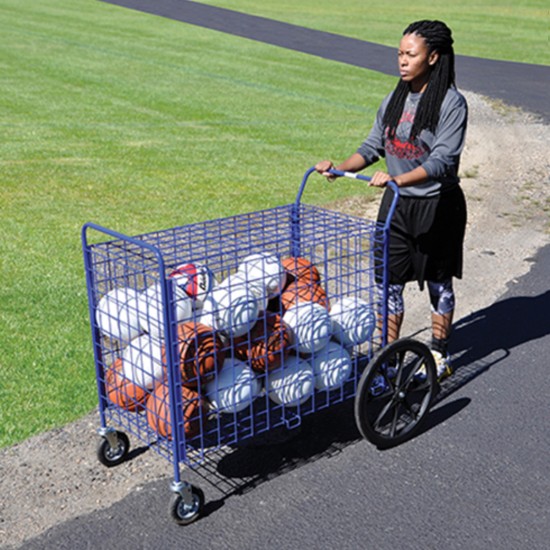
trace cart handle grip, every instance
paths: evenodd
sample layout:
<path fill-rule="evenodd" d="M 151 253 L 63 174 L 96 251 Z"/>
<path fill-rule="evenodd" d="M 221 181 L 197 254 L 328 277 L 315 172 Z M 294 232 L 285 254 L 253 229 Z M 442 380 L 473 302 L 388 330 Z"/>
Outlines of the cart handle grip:
<path fill-rule="evenodd" d="M 389 209 L 384 228 L 385 230 L 389 230 L 389 226 L 395 210 L 399 196 L 399 186 L 392 180 L 387 183 L 387 186 L 393 191 L 393 199 Z M 349 178 L 353 179 L 357 179 L 369 182 L 372 181 L 370 177 L 352 172 L 346 171 L 341 171 L 333 168 L 327 171 L 336 176 Z M 305 173 L 295 201 L 297 207 L 300 203 L 307 180 L 312 173 L 316 171 L 315 167 L 311 167 Z"/>

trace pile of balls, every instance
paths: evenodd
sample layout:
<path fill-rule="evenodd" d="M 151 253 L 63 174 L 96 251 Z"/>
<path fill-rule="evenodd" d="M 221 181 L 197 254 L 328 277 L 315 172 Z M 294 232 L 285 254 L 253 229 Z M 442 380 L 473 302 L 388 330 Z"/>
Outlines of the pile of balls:
<path fill-rule="evenodd" d="M 127 288 L 117 288 L 104 295 L 97 305 L 96 322 L 102 335 L 120 341 L 123 352 L 105 371 L 105 388 L 108 399 L 114 404 L 129 411 L 145 411 L 149 426 L 161 437 L 170 439 L 172 432 L 167 354 L 177 352 L 182 382 L 183 421 L 186 437 L 191 438 L 202 432 L 209 411 L 234 414 L 250 408 L 253 401 L 265 391 L 274 404 L 297 407 L 306 402 L 315 391 L 330 391 L 342 386 L 352 371 L 351 348 L 369 340 L 375 327 L 375 316 L 369 304 L 359 298 L 345 297 L 330 303 L 318 268 L 304 257 L 282 258 L 268 252 L 248 255 L 240 262 L 236 271 L 219 283 L 207 265 L 187 264 L 174 268 L 168 276 L 174 285 L 177 332 L 177 350 L 167 350 L 164 341 L 165 323 L 160 284 L 153 285 L 140 292 Z"/>

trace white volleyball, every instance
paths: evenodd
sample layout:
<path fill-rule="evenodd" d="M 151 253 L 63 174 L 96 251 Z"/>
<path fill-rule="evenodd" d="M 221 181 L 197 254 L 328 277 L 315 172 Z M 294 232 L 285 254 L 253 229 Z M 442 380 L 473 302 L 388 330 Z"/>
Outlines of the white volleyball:
<path fill-rule="evenodd" d="M 315 387 L 319 390 L 331 390 L 341 386 L 349 377 L 352 370 L 352 361 L 350 356 L 346 349 L 339 343 L 330 340 L 329 344 L 312 356 L 309 360 L 313 368 L 315 379 Z"/>
<path fill-rule="evenodd" d="M 291 356 L 286 359 L 282 368 L 269 372 L 267 380 L 266 389 L 271 400 L 277 404 L 287 406 L 296 407 L 302 404 L 309 399 L 313 392 L 314 388 L 314 374 L 312 366 L 302 358 L 295 356 Z"/>
<path fill-rule="evenodd" d="M 258 304 L 258 309 L 259 313 L 263 312 L 267 307 L 268 299 L 265 288 L 261 282 L 257 280 L 247 280 L 245 273 L 238 271 L 226 277 L 220 284 L 219 282 L 219 287 L 229 289 L 230 291 L 242 289 L 248 290 L 250 292 L 256 297 Z"/>
<path fill-rule="evenodd" d="M 259 394 L 261 390 L 261 384 L 252 369 L 245 363 L 236 359 L 226 358 L 222 368 L 214 379 L 206 384 L 206 396 L 215 409 L 223 413 L 236 413 L 241 411 L 248 407 Z"/>
<path fill-rule="evenodd" d="M 132 340 L 124 350 L 122 356 L 122 367 L 124 376 L 133 383 L 145 389 L 150 389 L 154 386 L 155 382 L 162 379 L 164 374 L 162 347 L 161 341 L 146 334 Z"/>
<path fill-rule="evenodd" d="M 237 337 L 245 334 L 250 331 L 258 319 L 259 311 L 258 301 L 256 297 L 250 289 L 246 287 L 240 287 L 234 288 L 221 286 L 217 288 L 212 292 L 209 307 L 216 328 L 229 336 Z"/>
<path fill-rule="evenodd" d="M 259 285 L 264 288 L 267 299 L 271 298 L 279 294 L 285 286 L 287 274 L 280 260 L 275 254 L 265 253 L 256 253 L 248 256 L 243 259 L 239 266 L 239 271 L 244 274 L 246 279 L 249 283 Z"/>
<path fill-rule="evenodd" d="M 293 342 L 296 346 L 298 351 L 302 353 L 310 354 L 320 350 L 328 344 L 332 334 L 332 324 L 329 313 L 326 308 L 317 303 L 309 302 L 298 302 L 287 310 L 283 316 L 283 320 L 291 330 L 293 338 Z"/>
<path fill-rule="evenodd" d="M 153 337 L 162 339 L 164 336 L 164 311 L 162 299 L 162 291 L 161 284 L 157 283 L 147 288 L 140 296 L 138 300 L 139 319 L 142 329 Z M 192 309 L 192 300 L 182 288 L 175 284 L 174 289 L 175 304 L 176 322 L 182 322 L 190 320 L 193 314 Z"/>
<path fill-rule="evenodd" d="M 127 342 L 139 335 L 141 331 L 138 314 L 138 310 L 137 301 L 139 297 L 139 293 L 133 289 L 128 287 L 118 287 L 110 291 L 102 297 L 98 304 L 96 311 L 96 320 L 101 333 L 106 336 Z"/>
<path fill-rule="evenodd" d="M 376 317 L 373 308 L 364 300 L 347 296 L 333 302 L 330 312 L 330 316 L 333 324 L 334 337 L 345 346 L 353 346 L 361 344 L 367 341 L 371 338 L 376 325 Z"/>

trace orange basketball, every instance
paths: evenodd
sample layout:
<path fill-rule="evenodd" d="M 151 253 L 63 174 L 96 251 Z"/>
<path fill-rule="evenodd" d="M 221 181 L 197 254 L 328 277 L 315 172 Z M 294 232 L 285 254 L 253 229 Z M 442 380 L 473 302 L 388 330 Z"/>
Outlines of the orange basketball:
<path fill-rule="evenodd" d="M 144 405 L 149 392 L 143 388 L 135 384 L 125 377 L 122 371 L 122 359 L 118 357 L 106 371 L 105 380 L 105 391 L 110 402 L 129 411 L 136 411 L 142 409 Z"/>
<path fill-rule="evenodd" d="M 149 425 L 159 436 L 172 439 L 172 425 L 170 413 L 170 403 L 168 385 L 160 383 L 147 399 L 147 420 Z M 182 387 L 184 430 L 185 435 L 188 439 L 198 434 L 201 428 L 201 418 L 203 422 L 205 418 L 205 407 L 204 402 L 197 392 L 184 387 Z"/>
<path fill-rule="evenodd" d="M 249 359 L 252 369 L 260 373 L 273 370 L 281 366 L 283 359 L 287 358 L 292 340 L 292 334 L 289 327 L 283 322 L 281 316 L 275 313 L 267 312 L 265 327 L 263 321 L 256 324 L 261 326 L 263 335 L 254 342 L 249 351 Z"/>
<path fill-rule="evenodd" d="M 249 349 L 253 342 L 259 338 L 259 333 L 257 328 L 261 323 L 261 319 L 259 319 L 250 332 L 242 336 L 234 338 L 232 347 L 230 347 L 230 343 L 228 341 L 228 346 L 225 348 L 226 352 L 226 357 L 230 357 L 232 352 L 235 358 L 246 362 L 248 359 Z"/>
<path fill-rule="evenodd" d="M 272 370 L 280 366 L 283 358 L 287 356 L 292 342 L 292 336 L 290 330 L 277 313 L 266 311 L 254 326 L 248 335 L 235 339 L 233 349 L 235 357 L 243 361 L 248 361 L 252 369 L 260 373 Z"/>
<path fill-rule="evenodd" d="M 308 282 L 298 279 L 289 284 L 280 297 L 282 308 L 286 311 L 293 305 L 302 301 L 307 301 L 317 303 L 329 310 L 329 300 L 326 292 L 319 282 Z"/>
<path fill-rule="evenodd" d="M 317 267 L 304 257 L 289 257 L 282 260 L 282 264 L 287 273 L 287 285 L 297 279 L 299 279 L 309 283 L 320 282 L 321 278 Z"/>
<path fill-rule="evenodd" d="M 212 328 L 200 323 L 187 322 L 178 325 L 178 346 L 183 385 L 189 388 L 197 388 L 199 376 L 204 383 L 212 379 L 217 371 L 222 367 L 225 355 L 222 341 Z"/>

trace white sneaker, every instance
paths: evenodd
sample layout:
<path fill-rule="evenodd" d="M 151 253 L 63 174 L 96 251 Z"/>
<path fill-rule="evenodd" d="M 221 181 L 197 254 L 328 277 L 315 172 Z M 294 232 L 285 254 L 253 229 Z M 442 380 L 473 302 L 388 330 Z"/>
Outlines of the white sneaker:
<path fill-rule="evenodd" d="M 448 376 L 452 375 L 453 371 L 450 360 L 450 356 L 448 353 L 445 357 L 444 355 L 437 351 L 431 350 L 433 356 L 436 364 L 436 373 L 437 381 L 439 382 Z M 424 365 L 422 365 L 414 376 L 414 379 L 421 382 L 426 380 L 427 376 L 426 369 Z"/>
<path fill-rule="evenodd" d="M 437 374 L 437 380 L 440 381 L 452 375 L 453 374 L 453 370 L 450 359 L 452 359 L 448 353 L 445 357 L 440 353 L 432 350 L 432 354 L 436 362 Z"/>

